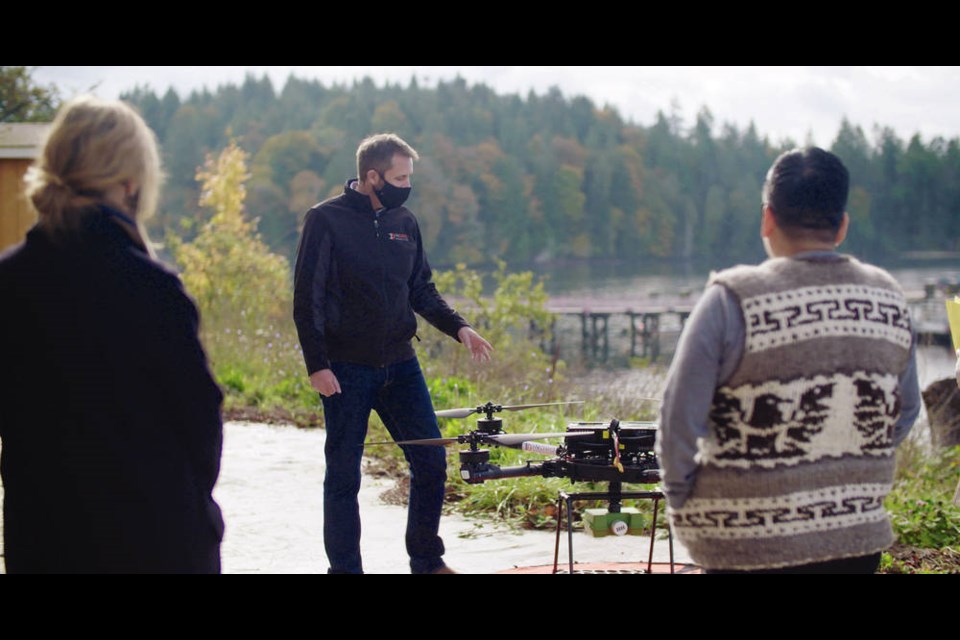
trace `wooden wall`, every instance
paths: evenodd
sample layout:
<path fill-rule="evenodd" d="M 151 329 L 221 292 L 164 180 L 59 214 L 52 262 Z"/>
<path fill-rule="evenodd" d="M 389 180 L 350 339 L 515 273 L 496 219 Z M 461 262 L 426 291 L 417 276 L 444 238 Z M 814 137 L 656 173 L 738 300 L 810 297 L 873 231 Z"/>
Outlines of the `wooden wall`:
<path fill-rule="evenodd" d="M 32 206 L 23 196 L 23 176 L 33 160 L 29 159 L 9 158 L 0 158 L 0 251 L 23 240 L 26 233 L 36 221 L 36 214 Z"/>

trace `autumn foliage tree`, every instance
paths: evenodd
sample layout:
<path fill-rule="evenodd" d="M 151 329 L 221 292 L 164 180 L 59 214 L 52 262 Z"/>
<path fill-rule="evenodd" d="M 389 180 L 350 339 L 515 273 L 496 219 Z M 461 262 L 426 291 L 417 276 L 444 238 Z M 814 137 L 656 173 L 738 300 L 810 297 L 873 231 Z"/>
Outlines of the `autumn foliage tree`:
<path fill-rule="evenodd" d="M 301 377 L 301 363 L 291 318 L 292 298 L 289 263 L 286 258 L 271 252 L 257 231 L 257 222 L 245 216 L 246 183 L 250 176 L 247 168 L 248 154 L 233 141 L 217 155 L 209 155 L 196 175 L 201 187 L 200 205 L 213 214 L 193 239 L 187 242 L 175 236 L 168 236 L 168 244 L 181 270 L 185 287 L 196 300 L 201 313 L 202 335 L 218 378 L 229 390 L 244 393 L 256 388 L 255 396 L 245 397 L 247 403 L 258 404 L 268 390 L 287 385 L 287 395 L 304 391 L 293 386 Z M 273 395 L 284 396 L 283 388 Z"/>
<path fill-rule="evenodd" d="M 13 122 L 51 122 L 60 103 L 58 90 L 53 86 L 42 86 L 35 83 L 32 77 L 32 68 L 23 66 L 0 66 L 0 123 Z"/>
<path fill-rule="evenodd" d="M 212 211 L 212 215 L 192 241 L 187 243 L 173 239 L 172 247 L 176 261 L 182 267 L 185 286 L 197 300 L 205 321 L 216 326 L 226 321 L 241 325 L 248 325 L 281 318 L 290 304 L 289 265 L 284 257 L 272 253 L 257 232 L 257 222 L 244 216 L 245 184 L 250 176 L 247 170 L 248 154 L 233 141 L 216 157 L 209 155 L 203 167 L 197 171 L 197 180 L 202 184 L 200 204 Z"/>

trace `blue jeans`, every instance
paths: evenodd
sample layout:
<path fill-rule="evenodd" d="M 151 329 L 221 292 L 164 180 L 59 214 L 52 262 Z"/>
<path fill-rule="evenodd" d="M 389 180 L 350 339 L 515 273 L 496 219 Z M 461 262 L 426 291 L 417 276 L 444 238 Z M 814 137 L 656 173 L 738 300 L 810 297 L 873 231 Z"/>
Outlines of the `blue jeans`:
<path fill-rule="evenodd" d="M 322 397 L 326 424 L 324 498 L 324 544 L 332 573 L 363 573 L 360 546 L 361 527 L 357 497 L 361 480 L 361 461 L 370 413 L 375 410 L 394 440 L 402 440 L 441 437 L 433 407 L 418 360 L 413 358 L 381 368 L 341 362 L 331 363 L 331 369 L 338 379 L 342 392 L 330 397 Z M 444 566 L 442 558 L 444 546 L 438 532 L 446 479 L 446 453 L 442 446 L 404 446 L 403 450 L 410 467 L 410 491 L 407 526 L 405 539 L 412 573 L 428 573 Z"/>

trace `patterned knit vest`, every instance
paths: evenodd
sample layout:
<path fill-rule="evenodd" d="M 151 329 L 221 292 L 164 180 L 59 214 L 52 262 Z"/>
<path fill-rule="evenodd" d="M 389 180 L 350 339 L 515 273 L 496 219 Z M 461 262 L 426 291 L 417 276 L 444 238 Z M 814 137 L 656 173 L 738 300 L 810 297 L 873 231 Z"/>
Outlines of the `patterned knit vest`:
<path fill-rule="evenodd" d="M 729 380 L 715 394 L 709 421 L 709 436 L 700 441 L 698 459 L 700 466 L 694 489 L 684 506 L 671 512 L 674 529 L 696 562 L 709 569 L 753 569 L 781 567 L 866 555 L 887 548 L 894 539 L 883 501 L 892 486 L 894 467 L 893 427 L 900 414 L 899 376 L 907 367 L 912 332 L 906 302 L 898 283 L 886 272 L 843 255 L 815 257 L 771 259 L 758 266 L 736 267 L 719 273 L 712 279 L 732 291 L 739 301 L 747 329 L 743 357 Z"/>

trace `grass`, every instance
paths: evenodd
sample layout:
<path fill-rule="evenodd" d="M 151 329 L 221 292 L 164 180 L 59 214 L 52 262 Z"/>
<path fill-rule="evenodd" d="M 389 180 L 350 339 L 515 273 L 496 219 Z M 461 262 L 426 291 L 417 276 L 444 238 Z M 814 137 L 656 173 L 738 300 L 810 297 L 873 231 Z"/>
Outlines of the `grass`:
<path fill-rule="evenodd" d="M 902 444 L 898 452 L 898 464 L 894 486 L 885 504 L 891 515 L 891 520 L 898 543 L 884 555 L 881 567 L 882 573 L 960 573 L 960 508 L 951 502 L 960 476 L 960 446 L 935 451 L 911 438 Z"/>

